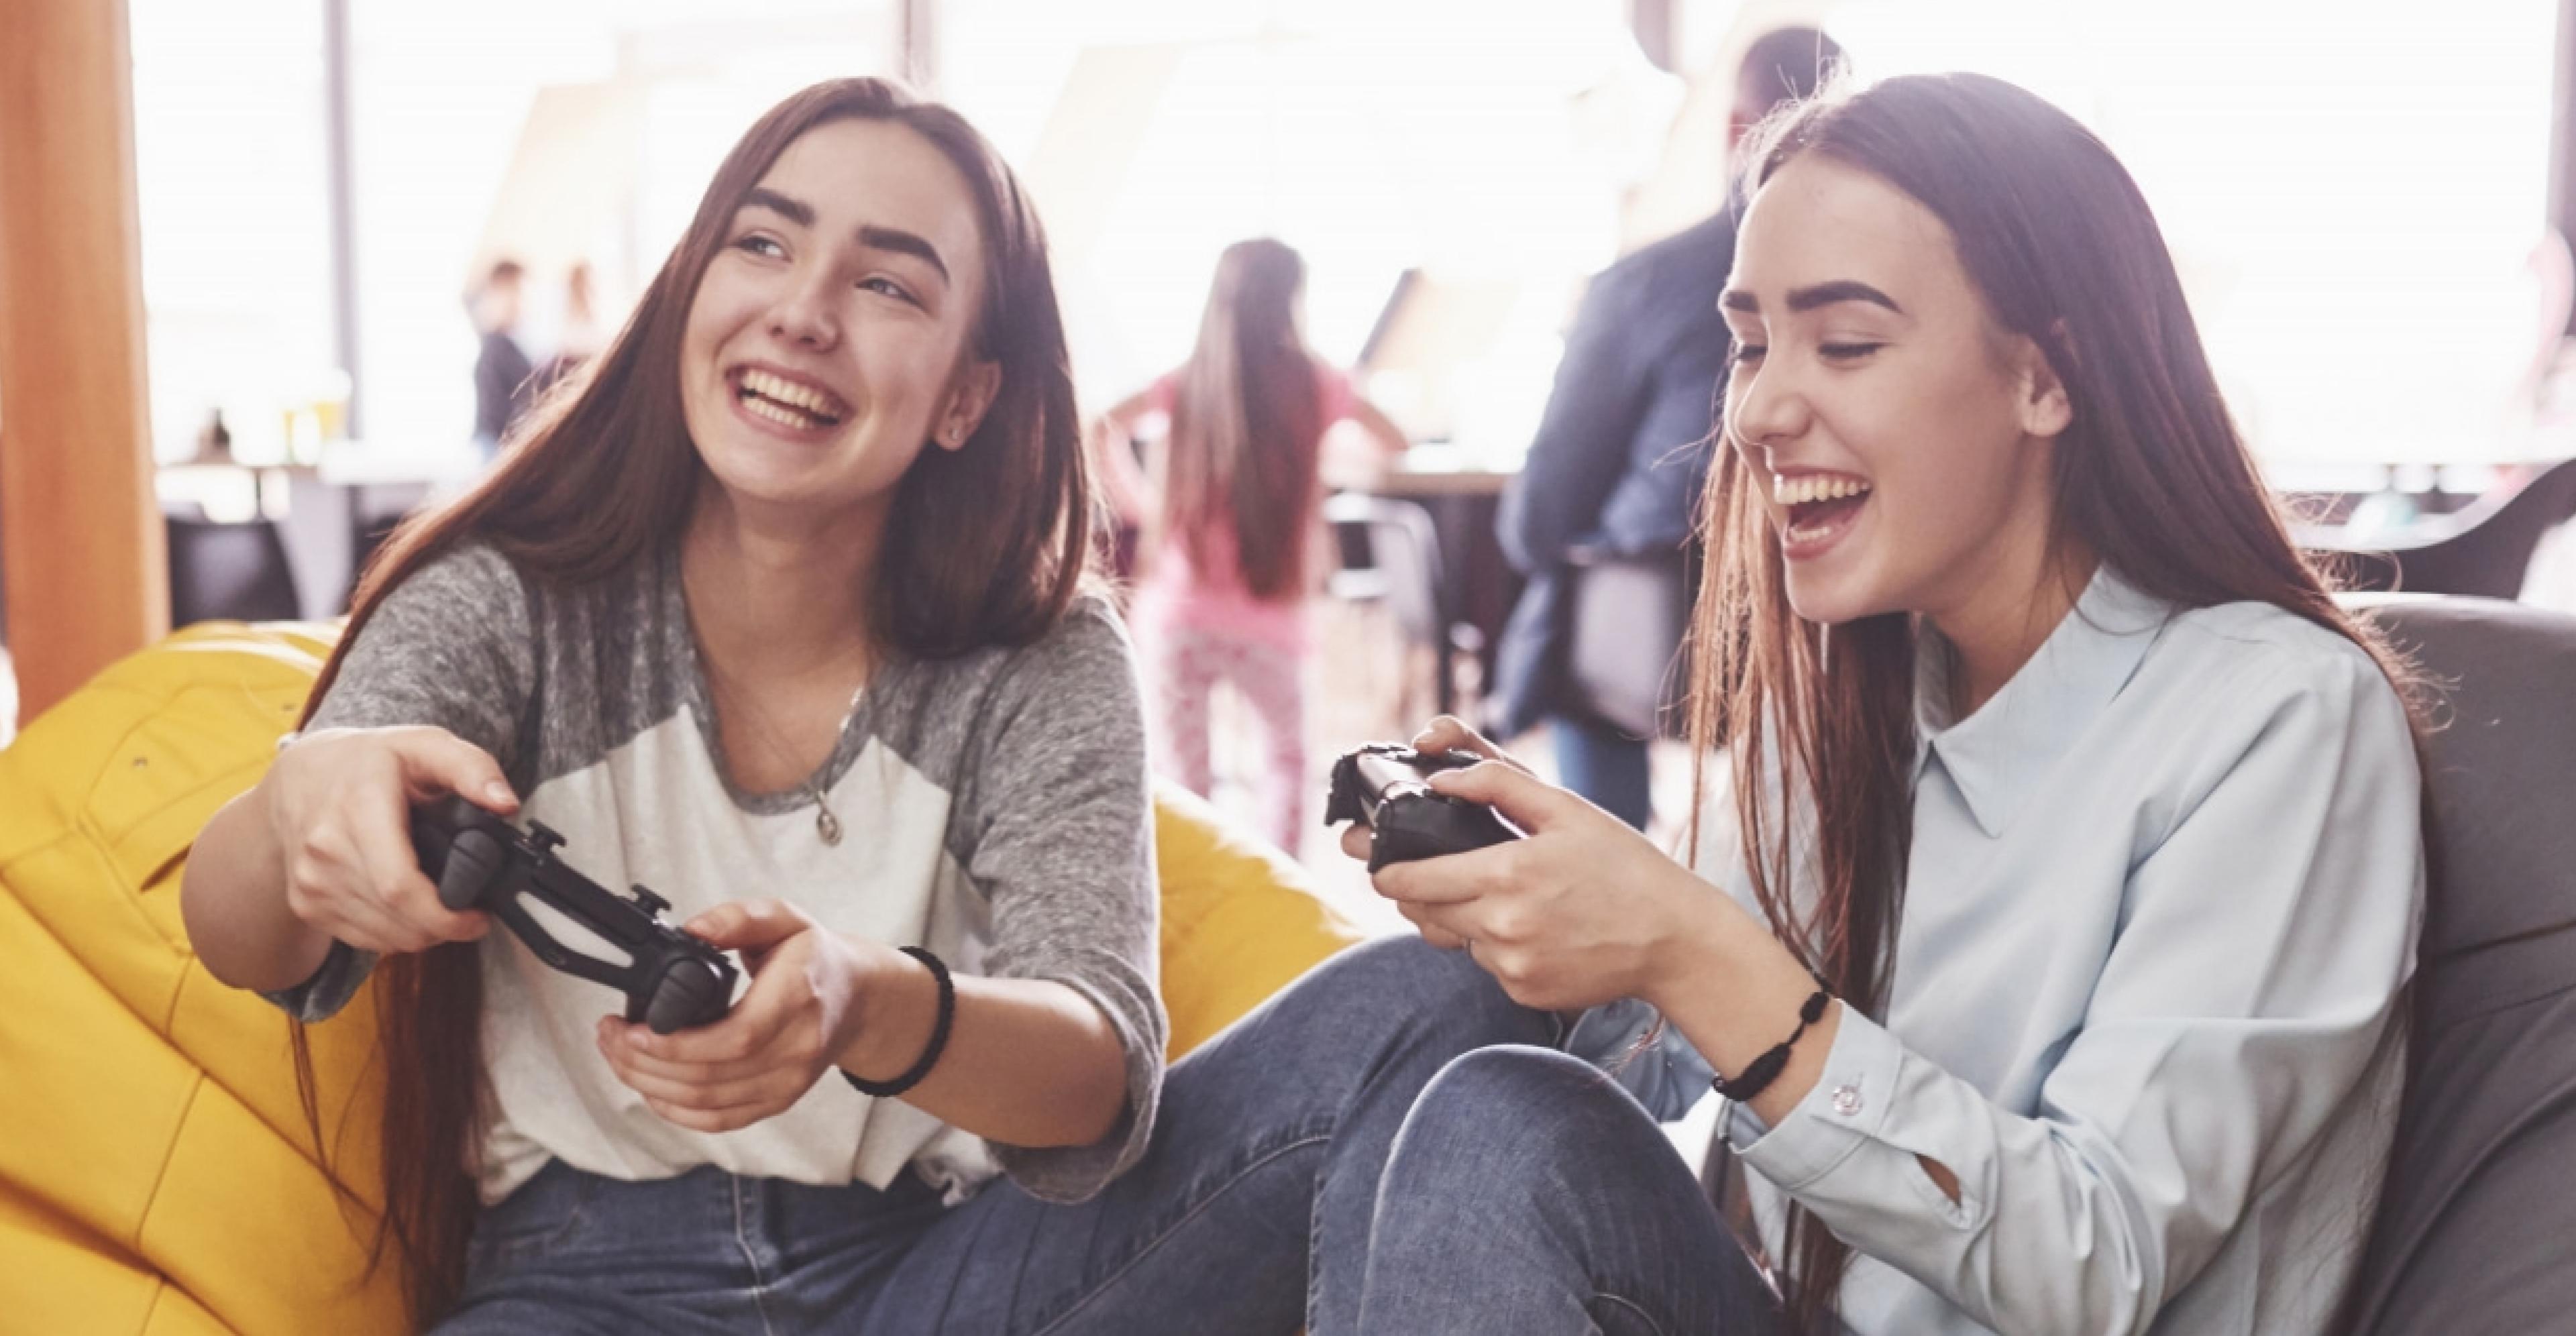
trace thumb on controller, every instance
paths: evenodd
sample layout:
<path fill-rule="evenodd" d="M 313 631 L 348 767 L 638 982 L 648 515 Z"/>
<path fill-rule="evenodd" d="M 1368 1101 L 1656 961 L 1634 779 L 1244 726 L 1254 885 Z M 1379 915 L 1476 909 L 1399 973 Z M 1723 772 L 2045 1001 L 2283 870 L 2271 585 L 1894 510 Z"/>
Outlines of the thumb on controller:
<path fill-rule="evenodd" d="M 498 762 L 487 751 L 442 729 L 426 728 L 415 731 L 407 730 L 396 741 L 396 754 L 414 801 L 423 801 L 451 792 L 499 815 L 515 813 L 520 802 Z"/>
<path fill-rule="evenodd" d="M 1435 772 L 1425 781 L 1434 792 L 1490 807 L 1521 830 L 1533 835 L 1563 817 L 1569 804 L 1582 801 L 1505 762 L 1490 761 L 1463 769 Z"/>
<path fill-rule="evenodd" d="M 1419 752 L 1461 751 L 1508 766 L 1523 773 L 1530 773 L 1526 766 L 1455 716 L 1443 715 L 1433 719 L 1409 744 Z"/>
<path fill-rule="evenodd" d="M 771 898 L 726 903 L 697 915 L 684 924 L 682 929 L 721 950 L 737 950 L 757 969 L 756 958 L 814 926 L 813 920 L 784 901 Z"/>

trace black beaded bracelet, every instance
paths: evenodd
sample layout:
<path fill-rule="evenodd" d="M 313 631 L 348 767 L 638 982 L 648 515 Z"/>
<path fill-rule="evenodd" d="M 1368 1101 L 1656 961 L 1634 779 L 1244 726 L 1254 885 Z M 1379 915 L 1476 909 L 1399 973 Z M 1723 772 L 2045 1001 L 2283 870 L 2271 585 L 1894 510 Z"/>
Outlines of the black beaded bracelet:
<path fill-rule="evenodd" d="M 911 1068 L 892 1080 L 881 1082 L 867 1080 L 845 1070 L 843 1074 L 850 1085 L 861 1093 L 876 1098 L 894 1098 L 906 1093 L 927 1077 L 944 1051 L 952 1028 L 955 1012 L 955 989 L 950 972 L 942 960 L 924 947 L 905 946 L 900 950 L 924 964 L 934 976 L 938 993 L 938 1009 L 934 1027 L 923 1052 Z"/>
<path fill-rule="evenodd" d="M 1731 1080 L 1721 1075 L 1712 1075 L 1711 1085 L 1717 1094 L 1737 1103 L 1749 1102 L 1768 1088 L 1785 1067 L 1794 1045 L 1810 1027 L 1822 1019 L 1830 998 L 1819 978 L 1818 987 L 1800 1007 L 1800 1023 L 1787 1039 L 1767 1050 L 1749 1063 L 1737 1077 Z"/>

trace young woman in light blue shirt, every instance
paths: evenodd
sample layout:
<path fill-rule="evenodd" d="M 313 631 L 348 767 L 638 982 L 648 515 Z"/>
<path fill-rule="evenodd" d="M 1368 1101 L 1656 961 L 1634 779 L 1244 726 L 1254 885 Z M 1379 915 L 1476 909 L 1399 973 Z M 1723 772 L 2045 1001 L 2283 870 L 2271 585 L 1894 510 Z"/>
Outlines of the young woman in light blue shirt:
<path fill-rule="evenodd" d="M 2093 134 L 2028 92 L 1976 75 L 1903 78 L 1789 114 L 1762 142 L 1723 311 L 1736 343 L 1707 515 L 1710 580 L 1697 614 L 1694 735 L 1729 758 L 1704 782 L 1690 868 L 1444 719 L 1422 741 L 1496 757 L 1435 784 L 1506 812 L 1531 838 L 1499 849 L 1389 868 L 1376 881 L 1436 943 L 1462 947 L 1524 1005 L 1581 1016 L 1567 1044 L 1617 1075 L 1542 1048 L 1492 1048 L 1453 1062 L 1416 1103 L 1381 1183 L 1360 1326 L 1370 1332 L 2314 1332 L 2328 1327 L 2366 1232 L 2402 1079 L 2402 1010 L 2425 887 L 2413 679 L 2292 547 L 2223 405 L 2167 251 L 2137 186 Z M 1749 1182 L 1766 1271 L 1736 1245 L 1652 1120 L 1686 1110 L 1714 1074 Z"/>

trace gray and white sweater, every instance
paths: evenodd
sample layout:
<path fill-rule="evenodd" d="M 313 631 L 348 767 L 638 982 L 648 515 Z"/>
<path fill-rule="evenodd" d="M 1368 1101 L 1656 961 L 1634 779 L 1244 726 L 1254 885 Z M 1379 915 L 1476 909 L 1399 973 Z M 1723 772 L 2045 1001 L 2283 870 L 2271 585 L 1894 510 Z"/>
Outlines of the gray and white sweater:
<path fill-rule="evenodd" d="M 783 897 L 834 931 L 896 945 L 925 944 L 963 974 L 1060 980 L 1092 1000 L 1113 1024 L 1126 1055 L 1128 1106 L 1116 1130 L 1093 1147 L 1029 1149 L 987 1143 L 899 1101 L 869 1100 L 838 1079 L 822 1080 L 787 1112 L 731 1134 L 700 1134 L 665 1123 L 615 1077 L 594 1048 L 595 1022 L 621 1006 L 614 992 L 546 967 L 506 930 L 485 938 L 483 1046 L 498 1114 L 471 1167 L 487 1204 L 504 1198 L 553 1158 L 600 1175 L 647 1181 L 711 1164 L 742 1175 L 884 1187 L 909 1164 L 956 1199 L 1000 1171 L 1037 1196 L 1072 1201 L 1093 1194 L 1142 1155 L 1154 1122 L 1168 1025 L 1156 992 L 1157 900 L 1140 702 L 1130 642 L 1106 604 L 1085 598 L 1041 641 L 938 661 L 889 660 L 878 668 L 816 780 L 846 835 L 827 845 L 807 791 L 747 794 L 730 783 L 672 551 L 622 578 L 576 589 L 540 584 L 487 546 L 468 545 L 422 568 L 391 593 L 356 639 L 311 728 L 434 724 L 488 750 L 503 765 L 531 818 L 566 837 L 559 858 L 608 889 L 641 882 L 670 901 L 675 923 L 726 900 Z M 360 985 L 374 959 L 340 946 L 308 982 L 271 999 L 309 1021 L 336 1013 Z"/>

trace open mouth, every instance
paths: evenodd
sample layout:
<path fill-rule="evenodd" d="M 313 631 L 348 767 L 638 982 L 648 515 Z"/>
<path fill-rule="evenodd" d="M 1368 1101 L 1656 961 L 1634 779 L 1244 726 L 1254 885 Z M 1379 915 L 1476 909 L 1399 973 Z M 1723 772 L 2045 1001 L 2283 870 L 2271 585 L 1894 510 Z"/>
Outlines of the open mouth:
<path fill-rule="evenodd" d="M 1775 477 L 1774 496 L 1786 516 L 1784 535 L 1791 544 L 1811 543 L 1836 533 L 1864 506 L 1873 489 L 1870 483 L 1843 475 L 1807 474 L 1789 478 Z"/>
<path fill-rule="evenodd" d="M 851 414 L 851 408 L 835 394 L 758 369 L 744 368 L 733 377 L 733 388 L 739 402 L 751 413 L 796 431 L 818 431 L 837 426 Z"/>

